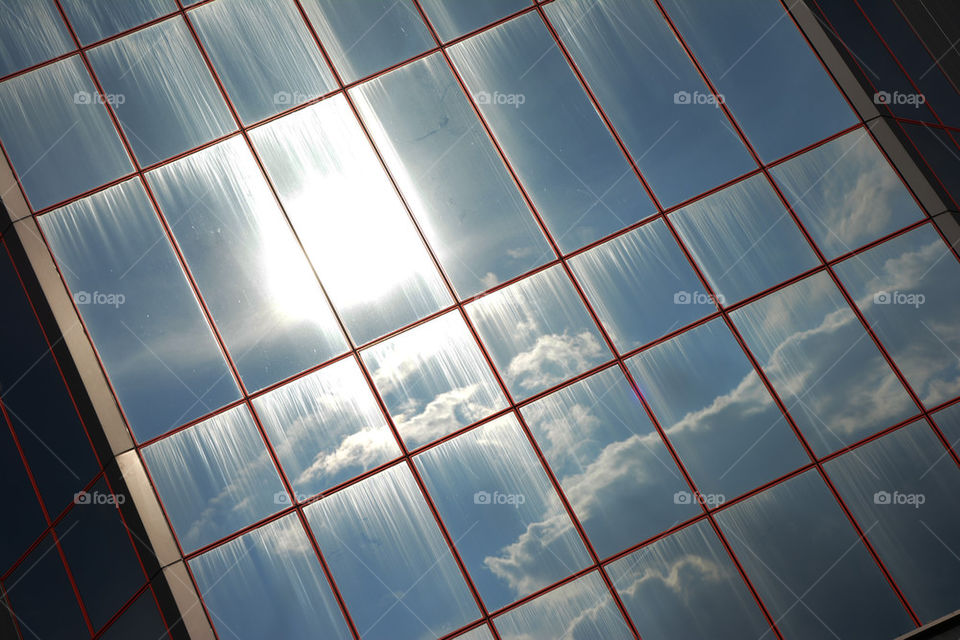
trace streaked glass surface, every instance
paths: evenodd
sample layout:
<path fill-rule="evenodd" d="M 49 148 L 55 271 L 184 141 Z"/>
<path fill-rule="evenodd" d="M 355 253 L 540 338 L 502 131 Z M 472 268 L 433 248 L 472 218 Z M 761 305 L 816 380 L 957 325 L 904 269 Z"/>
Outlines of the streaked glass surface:
<path fill-rule="evenodd" d="M 213 622 L 220 635 L 240 640 L 271 637 L 280 637 L 291 640 L 305 640 L 319 637 L 344 640 L 352 637 L 316 555 L 297 516 L 291 514 L 224 544 L 190 561 L 190 566 Z"/>
<path fill-rule="evenodd" d="M 299 499 L 305 499 L 400 455 L 400 450 L 374 397 L 355 360 L 347 358 L 294 381 L 253 400 L 253 405 Z"/>
<path fill-rule="evenodd" d="M 139 180 L 133 179 L 40 217 L 39 222 L 96 347 L 135 437 L 141 443 L 239 398 L 239 392 L 217 343 Z"/>
<path fill-rule="evenodd" d="M 440 637 L 479 617 L 479 611 L 448 547 L 408 467 L 400 464 L 306 507 L 305 513 L 362 639 L 397 640 Z"/>
<path fill-rule="evenodd" d="M 544 6 L 545 11 L 656 195 L 664 207 L 674 205 L 753 169 L 755 165 L 688 57 L 652 0 L 560 0 Z"/>
<path fill-rule="evenodd" d="M 836 272 L 910 385 L 926 406 L 934 406 L 960 395 L 960 325 L 960 265 L 932 226 L 927 225 L 895 238 L 836 266 Z"/>
<path fill-rule="evenodd" d="M 522 413 L 594 547 L 603 558 L 659 533 L 701 513 L 693 500 L 676 498 L 689 493 L 688 487 L 665 445 L 619 368 L 612 367 L 522 408 Z"/>
<path fill-rule="evenodd" d="M 700 521 L 608 565 L 607 572 L 638 631 L 644 640 L 672 640 L 680 638 L 708 638 L 719 640 L 759 639 L 771 634 L 762 613 L 723 546 L 708 522 Z"/>
<path fill-rule="evenodd" d="M 498 370 L 515 400 L 528 397 L 611 359 L 612 355 L 563 269 L 559 266 L 554 266 L 471 303 L 466 309 Z"/>
<path fill-rule="evenodd" d="M 792 208 L 825 256 L 830 260 L 922 218 L 923 214 L 905 186 L 864 130 L 856 130 L 775 167 L 770 170 Z"/>
<path fill-rule="evenodd" d="M 956 452 L 960 453 L 960 402 L 937 412 L 933 416 L 935 422 L 940 429 L 951 446 Z"/>
<path fill-rule="evenodd" d="M 658 219 L 570 259 L 569 263 L 589 300 L 615 345 L 621 353 L 647 343 L 716 311 L 717 307 L 713 297 L 707 294 L 693 269 L 664 223 Z"/>
<path fill-rule="evenodd" d="M 717 520 L 739 560 L 785 638 L 890 638 L 914 629 L 911 620 L 829 490 L 814 469 L 716 514 Z"/>
<path fill-rule="evenodd" d="M 301 5 L 345 83 L 350 83 L 414 56 L 434 46 L 433 39 L 411 0 L 365 0 L 361 2 L 344 2 L 340 0 L 301 0 Z"/>
<path fill-rule="evenodd" d="M 917 411 L 914 404 L 828 275 L 820 273 L 776 292 L 732 313 L 731 317 L 815 453 L 825 455 L 906 419 Z"/>
<path fill-rule="evenodd" d="M 437 53 L 359 86 L 351 92 L 364 121 L 460 297 L 468 297 L 533 268 L 554 257 L 535 220 L 494 147 L 442 57 Z"/>
<path fill-rule="evenodd" d="M 437 439 L 506 407 L 506 401 L 481 351 L 459 314 L 453 312 L 404 332 L 363 352 L 362 357 L 407 447 L 412 449 Z"/>
<path fill-rule="evenodd" d="M 111 102 L 140 166 L 150 165 L 235 130 L 235 123 L 186 26 L 179 16 L 89 50 L 89 60 Z"/>
<path fill-rule="evenodd" d="M 716 319 L 637 355 L 628 361 L 629 368 L 646 399 L 698 488 L 706 494 L 713 494 L 713 506 L 772 480 L 808 462 L 808 458 L 786 419 L 776 405 L 743 351 L 721 319 Z"/>
<path fill-rule="evenodd" d="M 253 130 L 250 134 L 288 215 L 338 312 L 356 343 L 361 344 L 425 316 L 453 302 L 401 202 L 343 97 L 337 96 Z"/>
<path fill-rule="evenodd" d="M 521 0 L 485 0 L 481 2 L 464 2 L 460 0 L 420 0 L 421 6 L 442 40 L 450 40 L 486 25 L 513 12 L 523 9 L 528 4 Z"/>
<path fill-rule="evenodd" d="M 825 468 L 843 499 L 867 534 L 888 570 L 924 624 L 953 612 L 956 608 L 956 594 L 960 592 L 960 558 L 957 554 L 956 543 L 960 538 L 960 470 L 925 421 L 919 421 L 826 463 Z"/>
<path fill-rule="evenodd" d="M 170 13 L 178 10 L 175 0 L 124 0 L 120 2 L 113 0 L 60 0 L 61 5 L 82 44 L 86 45 L 109 37 Z"/>
<path fill-rule="evenodd" d="M 456 640 L 494 640 L 494 637 L 487 626 L 483 626 L 474 629 L 463 634 L 456 636 Z"/>
<path fill-rule="evenodd" d="M 716 293 L 723 296 L 726 304 L 731 304 L 786 280 L 820 264 L 815 254 L 764 175 L 758 174 L 672 213 L 670 219 Z"/>
<path fill-rule="evenodd" d="M 42 209 L 133 171 L 133 167 L 104 106 L 98 102 L 97 90 L 79 57 L 75 56 L 6 81 L 0 84 L 0 137 L 34 210 Z"/>
<path fill-rule="evenodd" d="M 495 420 L 420 454 L 414 461 L 489 611 L 500 608 L 588 565 L 591 559 L 514 415 Z"/>
<path fill-rule="evenodd" d="M 65 53 L 74 48 L 69 32 L 58 12 L 54 0 L 42 0 L 29 2 L 24 0 L 0 0 L 0 13 L 5 17 L 0 23 L 0 76 L 6 75 Z"/>
<path fill-rule="evenodd" d="M 627 640 L 634 637 L 622 616 L 601 577 L 593 572 L 560 587 L 496 618 L 494 623 L 503 640 L 527 640 L 533 638 L 550 638 L 567 640 L 593 638 L 608 640 L 622 639 Z"/>
<path fill-rule="evenodd" d="M 553 39 L 536 13 L 532 12 L 453 46 L 449 52 L 479 107 L 561 250 L 571 251 L 657 212 L 643 187 L 588 98 Z"/>
<path fill-rule="evenodd" d="M 189 14 L 226 90 L 243 123 L 254 122 L 324 94 L 336 88 L 336 83 L 293 0 L 219 0 L 202 6 Z"/>
<path fill-rule="evenodd" d="M 762 159 L 769 162 L 831 135 L 856 123 L 855 115 L 781 3 L 776 0 L 741 0 L 731 3 L 664 0 L 664 7 L 689 46 Z"/>
<path fill-rule="evenodd" d="M 147 177 L 154 194 L 208 306 L 247 389 L 253 391 L 290 376 L 347 350 L 347 343 L 318 282 L 243 138 L 236 137 L 152 171 Z"/>
<path fill-rule="evenodd" d="M 141 450 L 153 482 L 182 547 L 188 553 L 213 542 L 280 510 L 287 501 L 287 495 L 247 407 L 241 405 L 172 435 Z"/>

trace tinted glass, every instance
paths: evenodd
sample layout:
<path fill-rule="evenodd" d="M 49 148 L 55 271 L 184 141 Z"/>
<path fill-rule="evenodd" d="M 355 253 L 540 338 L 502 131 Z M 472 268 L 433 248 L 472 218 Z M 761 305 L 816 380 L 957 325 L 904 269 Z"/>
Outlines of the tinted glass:
<path fill-rule="evenodd" d="M 954 404 L 947 408 L 939 411 L 934 414 L 934 419 L 937 425 L 943 433 L 947 440 L 955 451 L 960 451 L 960 404 Z"/>
<path fill-rule="evenodd" d="M 525 0 L 486 0 L 482 2 L 463 2 L 459 0 L 420 0 L 420 4 L 442 40 L 449 40 L 479 28 L 526 6 Z"/>
<path fill-rule="evenodd" d="M 9 509 L 18 516 L 17 527 L 9 527 L 0 541 L 0 566 L 9 567 L 38 536 L 43 532 L 47 525 L 19 453 L 5 421 L 0 421 L 0 481 L 8 492 Z"/>
<path fill-rule="evenodd" d="M 60 4 L 68 17 L 82 44 L 86 45 L 106 38 L 177 10 L 176 0 L 126 0 L 119 2 L 112 0 L 60 0 Z"/>
<path fill-rule="evenodd" d="M 99 638 L 103 640 L 126 640 L 130 638 L 150 638 L 154 640 L 163 640 L 168 637 L 164 620 L 159 611 L 157 601 L 152 590 L 147 590 L 141 595 L 110 626 Z"/>
<path fill-rule="evenodd" d="M 5 18 L 0 24 L 0 77 L 65 53 L 74 48 L 70 35 L 57 10 L 56 6 L 52 0 L 27 2 L 23 0 L 0 0 L 0 10 Z"/>

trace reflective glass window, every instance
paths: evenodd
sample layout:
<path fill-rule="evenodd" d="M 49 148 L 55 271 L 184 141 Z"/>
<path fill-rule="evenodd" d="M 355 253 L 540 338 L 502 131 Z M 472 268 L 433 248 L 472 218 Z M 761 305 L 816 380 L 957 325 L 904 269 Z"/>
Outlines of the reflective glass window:
<path fill-rule="evenodd" d="M 154 640 L 164 640 L 169 639 L 164 621 L 159 610 L 157 600 L 152 590 L 148 589 L 141 595 L 98 637 L 102 640 L 127 640 L 131 638 L 150 638 Z"/>
<path fill-rule="evenodd" d="M 58 12 L 54 0 L 45 0 L 28 2 L 23 0 L 0 0 L 0 12 L 5 16 L 0 25 L 0 76 L 5 76 L 16 71 L 58 56 L 74 48 L 70 35 Z"/>
<path fill-rule="evenodd" d="M 428 450 L 416 457 L 416 463 L 465 564 L 489 610 L 500 608 L 588 565 L 589 556 L 515 417 L 505 416 Z"/>
<path fill-rule="evenodd" d="M 223 356 L 140 182 L 133 179 L 71 204 L 38 219 L 101 358 L 136 438 L 143 442 L 240 397 Z"/>
<path fill-rule="evenodd" d="M 416 448 L 506 407 L 506 401 L 479 347 L 458 313 L 453 312 L 404 332 L 387 341 L 374 345 L 361 354 L 403 440 L 409 448 Z"/>
<path fill-rule="evenodd" d="M 421 6 L 442 40 L 447 41 L 484 26 L 496 20 L 526 7 L 527 3 L 522 0 L 486 0 L 482 2 L 463 2 L 459 0 L 420 0 Z"/>
<path fill-rule="evenodd" d="M 82 44 L 86 45 L 109 37 L 178 10 L 175 0 L 124 0 L 120 2 L 113 0 L 60 0 L 61 5 Z"/>
<path fill-rule="evenodd" d="M 232 131 L 235 123 L 187 27 L 178 16 L 89 50 L 88 56 L 140 165 L 150 165 Z"/>
<path fill-rule="evenodd" d="M 19 453 L 5 421 L 0 420 L 0 482 L 7 492 L 8 508 L 11 512 L 17 514 L 17 527 L 9 527 L 0 541 L 0 566 L 9 567 L 38 537 L 46 529 L 47 525 Z"/>
<path fill-rule="evenodd" d="M 306 507 L 305 513 L 362 639 L 400 640 L 442 636 L 478 618 L 479 611 L 451 553 L 408 467 L 402 463 Z"/>
<path fill-rule="evenodd" d="M 933 415 L 935 422 L 955 451 L 960 453 L 960 402 L 937 412 Z"/>
<path fill-rule="evenodd" d="M 255 399 L 253 404 L 298 498 L 305 499 L 399 456 L 401 452 L 373 395 L 355 360 L 348 358 L 305 376 Z"/>
<path fill-rule="evenodd" d="M 391 72 L 351 91 L 374 139 L 443 266 L 461 297 L 468 297 L 540 265 L 553 255 L 535 220 L 468 101 L 442 57 L 436 54 Z"/>
<path fill-rule="evenodd" d="M 361 344 L 425 316 L 450 303 L 450 295 L 401 202 L 343 96 L 337 96 L 253 130 L 251 136 L 288 215 L 339 314 L 356 342 Z"/>
<path fill-rule="evenodd" d="M 246 406 L 241 405 L 170 436 L 143 449 L 142 453 L 163 505 L 184 550 L 188 553 L 253 523 L 281 509 L 288 499 L 286 492 Z"/>
<path fill-rule="evenodd" d="M 518 399 L 532 395 L 612 358 L 597 328 L 562 268 L 555 266 L 478 300 L 466 307 L 468 313 L 512 395 Z"/>
<path fill-rule="evenodd" d="M 731 317 L 815 453 L 823 455 L 846 446 L 879 430 L 905 420 L 916 411 L 914 404 L 828 275 L 821 273 L 789 286 L 734 312 Z"/>
<path fill-rule="evenodd" d="M 204 47 L 208 53 L 242 121 L 248 123 L 262 119 L 336 89 L 336 83 L 306 25 L 292 0 L 220 0 L 205 5 L 190 13 Z"/>
<path fill-rule="evenodd" d="M 673 34 L 653 0 L 561 0 L 544 6 L 545 11 L 656 195 L 664 207 L 674 205 L 753 169 L 755 165 L 684 50 Z"/>
<path fill-rule="evenodd" d="M 702 512 L 693 500 L 684 499 L 689 489 L 666 447 L 620 369 L 614 366 L 522 408 L 522 413 L 598 554 L 605 557 L 672 527 Z"/>
<path fill-rule="evenodd" d="M 236 137 L 150 172 L 148 179 L 153 192 L 207 304 L 244 383 L 249 390 L 259 389 L 328 359 L 347 349 L 347 344 L 321 288 L 248 147 L 241 138 Z"/>
<path fill-rule="evenodd" d="M 42 209 L 129 173 L 133 167 L 95 87 L 79 57 L 75 56 L 0 83 L 0 137 L 34 210 Z"/>
<path fill-rule="evenodd" d="M 563 251 L 572 251 L 656 212 L 643 187 L 589 100 L 553 39 L 536 13 L 532 12 L 453 46 L 450 53 L 480 109 L 557 243 Z"/>
<path fill-rule="evenodd" d="M 474 629 L 463 634 L 456 636 L 456 640 L 494 640 L 494 637 L 487 626 L 483 626 Z"/>

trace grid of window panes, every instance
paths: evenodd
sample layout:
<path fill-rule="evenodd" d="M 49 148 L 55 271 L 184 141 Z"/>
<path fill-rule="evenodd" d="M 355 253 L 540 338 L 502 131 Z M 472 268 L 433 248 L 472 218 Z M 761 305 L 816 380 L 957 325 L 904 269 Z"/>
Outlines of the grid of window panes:
<path fill-rule="evenodd" d="M 893 637 L 960 607 L 960 468 L 954 444 L 960 439 L 960 262 L 853 112 L 779 0 L 697 4 L 680 0 L 365 0 L 161 0 L 124 4 L 35 0 L 1 3 L 19 26 L 5 27 L 0 88 L 0 138 L 94 344 L 219 637 L 466 638 Z"/>

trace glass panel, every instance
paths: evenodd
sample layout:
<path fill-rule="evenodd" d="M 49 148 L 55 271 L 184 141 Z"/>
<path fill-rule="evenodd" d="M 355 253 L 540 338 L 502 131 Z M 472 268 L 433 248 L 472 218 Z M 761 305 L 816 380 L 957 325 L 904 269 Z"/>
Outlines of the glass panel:
<path fill-rule="evenodd" d="M 0 77 L 55 57 L 75 48 L 66 26 L 63 22 L 52 0 L 43 0 L 27 2 L 23 0 L 0 0 L 0 14 L 4 14 L 0 25 Z"/>
<path fill-rule="evenodd" d="M 0 86 L 0 137 L 34 210 L 42 209 L 100 185 L 132 171 L 132 165 L 104 106 L 79 57 L 73 57 L 3 82 Z"/>
<path fill-rule="evenodd" d="M 536 13 L 532 12 L 453 46 L 450 53 L 473 96 L 561 250 L 572 251 L 656 212 L 643 187 L 571 71 L 568 64 Z"/>
<path fill-rule="evenodd" d="M 444 268 L 461 297 L 468 297 L 527 271 L 552 257 L 552 252 L 523 199 L 444 60 L 436 54 L 368 82 L 352 91 L 359 111 Z"/>
<path fill-rule="evenodd" d="M 496 618 L 495 624 L 503 640 L 527 640 L 533 638 L 573 639 L 578 638 L 601 638 L 605 640 L 630 639 L 634 637 L 619 611 L 605 584 L 597 573 L 593 572 L 531 601 Z"/>
<path fill-rule="evenodd" d="M 140 165 L 150 165 L 232 131 L 235 123 L 186 26 L 178 16 L 90 50 L 88 57 L 113 107 Z"/>
<path fill-rule="evenodd" d="M 677 638 L 710 638 L 716 640 L 738 640 L 742 638 L 765 638 L 769 630 L 763 615 L 715 533 L 707 522 L 700 521 L 608 565 L 607 572 L 643 640 L 673 640 Z"/>
<path fill-rule="evenodd" d="M 205 604 L 221 636 L 245 639 L 280 637 L 290 640 L 305 640 L 319 637 L 345 640 L 351 637 L 348 627 L 315 553 L 297 516 L 291 514 L 222 545 L 190 561 L 190 567 L 196 579 Z"/>
<path fill-rule="evenodd" d="M 387 341 L 373 346 L 363 352 L 362 356 L 404 442 L 411 449 L 435 440 L 506 407 L 506 401 L 483 355 L 459 314 L 453 312 L 404 332 Z"/>
<path fill-rule="evenodd" d="M 241 405 L 144 448 L 142 453 L 167 514 L 185 552 L 196 550 L 278 511 L 288 498 L 278 475 L 246 406 Z"/>
<path fill-rule="evenodd" d="M 717 310 L 714 298 L 706 293 L 690 264 L 663 222 L 657 220 L 572 258 L 569 263 L 585 293 L 615 345 L 621 353 L 649 342 Z"/>
<path fill-rule="evenodd" d="M 420 0 L 420 4 L 432 24 L 443 41 L 450 40 L 477 29 L 519 10 L 528 5 L 524 0 L 485 0 L 481 2 L 464 2 L 460 0 Z"/>
<path fill-rule="evenodd" d="M 957 329 L 957 320 L 960 316 L 960 266 L 934 228 L 928 225 L 909 232 L 837 265 L 836 272 L 908 382 L 927 406 L 934 406 L 960 395 L 960 334 Z"/>
<path fill-rule="evenodd" d="M 246 123 L 257 121 L 336 89 L 336 83 L 297 8 L 291 0 L 222 0 L 203 6 L 189 15 L 242 121 Z"/>
<path fill-rule="evenodd" d="M 157 601 L 152 590 L 148 589 L 131 604 L 117 620 L 112 623 L 108 629 L 99 636 L 99 640 L 128 640 L 132 638 L 148 638 L 152 640 L 162 640 L 169 639 L 164 621 L 159 611 Z"/>
<path fill-rule="evenodd" d="M 607 0 L 601 4 L 592 0 L 562 0 L 543 6 L 581 71 L 663 206 L 670 207 L 755 168 L 754 163 L 652 0 Z"/>
<path fill-rule="evenodd" d="M 853 443 L 881 429 L 903 421 L 916 412 L 915 406 L 828 275 L 821 273 L 789 286 L 734 312 L 731 316 L 748 345 L 816 454 L 821 456 Z"/>
<path fill-rule="evenodd" d="M 59 0 L 79 39 L 84 46 L 135 27 L 169 13 L 175 12 L 178 8 L 174 0 L 125 0 L 121 3 L 114 0 Z"/>
<path fill-rule="evenodd" d="M 399 456 L 401 452 L 373 395 L 355 360 L 348 358 L 296 380 L 254 400 L 253 404 L 284 469 L 299 499 L 303 500 Z"/>
<path fill-rule="evenodd" d="M 133 179 L 74 203 L 38 219 L 95 344 L 136 439 L 143 442 L 239 398 L 239 391 L 140 182 Z"/>
<path fill-rule="evenodd" d="M 960 453 L 960 402 L 939 411 L 933 415 L 935 422 L 940 429 L 951 446 L 956 452 Z"/>
<path fill-rule="evenodd" d="M 362 639 L 398 640 L 441 636 L 477 618 L 479 611 L 415 481 L 406 465 L 400 464 L 310 505 L 305 512 Z"/>
<path fill-rule="evenodd" d="M 613 358 L 592 320 L 562 268 L 555 266 L 478 300 L 466 307 L 468 314 L 514 398 L 518 399 L 531 396 Z"/>
<path fill-rule="evenodd" d="M 927 623 L 955 611 L 960 590 L 960 561 L 956 549 L 956 541 L 960 539 L 960 471 L 923 420 L 883 437 L 827 463 L 825 467 L 845 502 L 877 551 L 888 570 L 922 621 Z"/>
<path fill-rule="evenodd" d="M 684 2 L 680 0 L 665 0 L 664 5 L 684 39 L 727 104 L 762 159 L 771 161 L 829 136 L 856 123 L 854 114 L 780 2 L 776 0 L 741 0 L 729 6 L 713 2 Z"/>
<path fill-rule="evenodd" d="M 774 479 L 808 462 L 808 458 L 788 423 L 770 396 L 750 362 L 722 320 L 717 319 L 643 352 L 628 361 L 631 372 L 665 432 L 700 490 L 715 504 L 734 497 Z"/>
<path fill-rule="evenodd" d="M 450 303 L 450 296 L 402 204 L 345 100 L 339 95 L 289 115 L 251 132 L 251 137 L 278 192 L 279 196 L 327 291 L 356 343 L 361 344 L 425 316 Z"/>
<path fill-rule="evenodd" d="M 494 640 L 494 637 L 487 626 L 482 626 L 460 635 L 456 636 L 456 640 Z"/>
<path fill-rule="evenodd" d="M 769 170 L 797 215 L 828 260 L 833 259 L 922 218 L 923 214 L 902 182 L 865 131 L 858 129 Z"/>
<path fill-rule="evenodd" d="M 495 610 L 588 566 L 590 558 L 515 417 L 505 416 L 424 452 L 415 459 L 424 480 L 473 580 L 489 610 Z"/>
<path fill-rule="evenodd" d="M 613 367 L 559 391 L 523 408 L 522 413 L 598 554 L 604 558 L 702 513 L 693 500 L 676 500 L 689 488 L 656 430 L 619 368 Z"/>
<path fill-rule="evenodd" d="M 784 637 L 793 638 L 883 638 L 895 637 L 913 628 L 912 622 L 827 487 L 814 470 L 801 475 L 718 513 L 716 517 L 730 544 Z"/>
<path fill-rule="evenodd" d="M 435 46 L 430 34 L 411 0 L 365 0 L 361 2 L 344 2 L 340 0 L 300 0 L 304 10 L 345 83 L 350 83 L 421 53 Z"/>
<path fill-rule="evenodd" d="M 763 175 L 756 175 L 672 213 L 670 219 L 716 293 L 722 295 L 726 304 L 731 304 L 788 279 L 820 264 L 818 258 Z"/>
<path fill-rule="evenodd" d="M 147 178 L 152 189 L 248 390 L 256 390 L 288 377 L 345 351 L 348 346 L 313 272 L 261 172 L 243 140 L 236 137 L 151 172 Z"/>

